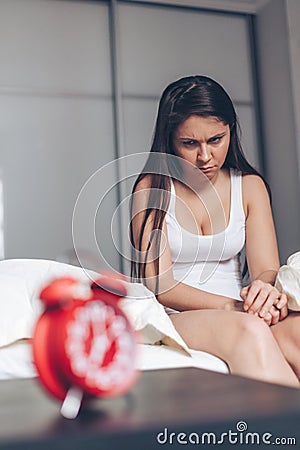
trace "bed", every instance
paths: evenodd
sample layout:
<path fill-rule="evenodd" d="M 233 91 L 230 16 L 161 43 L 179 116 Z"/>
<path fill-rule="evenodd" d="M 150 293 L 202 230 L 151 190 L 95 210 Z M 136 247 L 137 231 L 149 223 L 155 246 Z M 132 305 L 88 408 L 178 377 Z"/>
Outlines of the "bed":
<path fill-rule="evenodd" d="M 39 292 L 44 285 L 55 278 L 63 276 L 73 276 L 85 283 L 98 276 L 95 272 L 71 265 L 49 260 L 27 259 L 9 259 L 0 261 L 0 363 L 0 380 L 16 378 L 24 378 L 35 377 L 36 373 L 31 350 L 31 338 L 35 323 L 42 311 L 42 307 L 39 297 Z M 228 367 L 222 360 L 208 353 L 189 349 L 176 331 L 171 321 L 161 305 L 157 302 L 153 294 L 141 284 L 126 282 L 128 295 L 122 301 L 121 306 L 138 333 L 139 339 L 136 367 L 141 370 L 150 370 L 183 367 L 196 367 L 219 372 L 228 373 Z"/>

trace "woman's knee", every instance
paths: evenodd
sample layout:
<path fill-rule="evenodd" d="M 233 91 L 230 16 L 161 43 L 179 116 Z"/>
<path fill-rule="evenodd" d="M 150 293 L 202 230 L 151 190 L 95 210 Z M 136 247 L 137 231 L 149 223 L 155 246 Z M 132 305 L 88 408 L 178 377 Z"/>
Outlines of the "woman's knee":
<path fill-rule="evenodd" d="M 260 318 L 251 314 L 243 313 L 241 317 L 240 316 L 239 324 L 240 332 L 246 335 L 253 336 L 257 338 L 262 337 L 266 335 L 270 335 L 270 333 L 269 326 Z"/>
<path fill-rule="evenodd" d="M 261 319 L 255 316 L 248 314 L 243 314 L 240 319 L 237 325 L 236 351 L 244 352 L 245 351 L 250 352 L 263 362 L 264 358 L 268 351 L 270 344 L 275 344 L 275 341 L 268 325 Z"/>

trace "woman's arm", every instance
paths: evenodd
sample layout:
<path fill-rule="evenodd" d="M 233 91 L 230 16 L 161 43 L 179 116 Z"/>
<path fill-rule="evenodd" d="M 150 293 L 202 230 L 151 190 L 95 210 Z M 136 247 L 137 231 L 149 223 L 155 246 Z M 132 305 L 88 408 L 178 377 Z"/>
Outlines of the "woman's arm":
<path fill-rule="evenodd" d="M 212 294 L 185 284 L 174 279 L 172 268 L 172 264 L 171 253 L 168 241 L 168 236 L 166 223 L 164 219 L 161 237 L 161 243 L 159 253 L 159 270 L 158 283 L 159 289 L 157 297 L 161 304 L 167 307 L 181 311 L 197 309 L 211 309 L 242 310 L 242 302 L 228 297 Z M 134 242 L 136 248 L 141 235 L 142 225 L 145 215 L 149 195 L 150 183 L 148 179 L 144 178 L 139 184 L 134 194 L 132 226 Z M 154 233 L 152 229 L 153 219 L 153 215 L 150 215 L 145 226 L 142 239 L 141 257 L 144 258 L 146 250 L 148 253 L 146 268 L 146 278 L 144 281 L 149 289 L 155 292 L 156 283 L 155 266 L 154 262 L 156 254 L 153 242 Z"/>
<path fill-rule="evenodd" d="M 270 311 L 274 317 L 273 323 L 287 316 L 286 297 L 279 292 L 274 286 L 275 279 L 280 266 L 275 229 L 272 214 L 268 193 L 262 179 L 255 175 L 247 175 L 243 177 L 243 198 L 246 215 L 246 253 L 251 283 L 241 291 L 241 296 L 244 300 L 244 310 L 257 315 L 263 318 Z M 276 305 L 275 312 L 273 305 Z"/>

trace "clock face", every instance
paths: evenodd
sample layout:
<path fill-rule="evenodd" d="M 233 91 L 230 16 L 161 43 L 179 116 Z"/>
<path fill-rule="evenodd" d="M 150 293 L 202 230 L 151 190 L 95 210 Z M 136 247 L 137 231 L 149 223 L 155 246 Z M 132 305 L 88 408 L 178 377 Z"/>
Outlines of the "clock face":
<path fill-rule="evenodd" d="M 79 303 L 70 310 L 65 318 L 63 341 L 63 350 L 62 361 L 73 378 L 88 392 L 94 395 L 113 396 L 125 392 L 136 379 L 135 364 L 136 343 L 134 334 L 127 319 L 121 310 L 115 304 L 96 300 Z"/>

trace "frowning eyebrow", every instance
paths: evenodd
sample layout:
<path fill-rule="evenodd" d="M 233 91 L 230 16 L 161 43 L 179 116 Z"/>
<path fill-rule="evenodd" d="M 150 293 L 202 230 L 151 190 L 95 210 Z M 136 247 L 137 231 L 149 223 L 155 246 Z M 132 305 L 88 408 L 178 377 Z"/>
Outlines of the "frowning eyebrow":
<path fill-rule="evenodd" d="M 220 133 L 219 133 L 208 138 L 208 141 L 213 139 L 220 138 L 221 138 L 226 135 L 226 132 L 222 132 Z M 189 141 L 195 141 L 199 142 L 198 141 L 196 138 L 192 137 L 188 137 L 180 136 L 182 137 L 178 137 L 178 140 L 184 141 L 188 140 Z"/>

